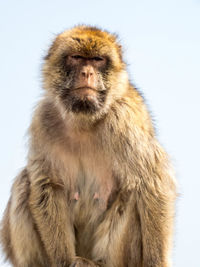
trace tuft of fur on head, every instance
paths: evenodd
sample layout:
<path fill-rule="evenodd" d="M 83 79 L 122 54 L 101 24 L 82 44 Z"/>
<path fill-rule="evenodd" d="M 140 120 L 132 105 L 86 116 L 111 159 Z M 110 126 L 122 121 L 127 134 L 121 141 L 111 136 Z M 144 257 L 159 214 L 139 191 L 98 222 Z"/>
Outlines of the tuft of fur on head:
<path fill-rule="evenodd" d="M 44 62 L 43 71 L 43 83 L 48 95 L 57 103 L 59 107 L 62 106 L 62 113 L 63 117 L 69 113 L 76 117 L 78 116 L 82 118 L 84 117 L 91 120 L 95 120 L 100 118 L 105 114 L 106 114 L 112 102 L 121 97 L 127 89 L 129 85 L 125 62 L 123 62 L 121 45 L 117 42 L 117 36 L 106 31 L 103 31 L 95 27 L 81 25 L 65 31 L 57 36 L 49 50 Z M 99 102 L 96 109 L 88 108 L 90 110 L 89 114 L 79 113 L 76 114 L 69 103 L 75 99 L 70 100 L 68 97 L 73 79 L 73 74 L 70 69 L 66 67 L 66 56 L 74 54 L 79 54 L 88 57 L 104 56 L 107 60 L 107 64 L 106 68 L 97 74 L 99 77 L 100 82 L 99 87 Z M 83 105 L 88 105 L 88 103 L 80 103 Z"/>

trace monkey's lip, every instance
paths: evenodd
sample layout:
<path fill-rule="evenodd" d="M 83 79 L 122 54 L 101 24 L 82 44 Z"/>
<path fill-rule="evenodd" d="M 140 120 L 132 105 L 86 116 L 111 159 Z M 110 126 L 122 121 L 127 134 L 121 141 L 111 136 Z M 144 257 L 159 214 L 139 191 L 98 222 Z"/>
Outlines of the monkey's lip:
<path fill-rule="evenodd" d="M 82 87 L 78 87 L 73 89 L 73 91 L 81 90 L 85 91 L 89 90 L 88 91 L 92 90 L 93 91 L 98 91 L 94 88 L 92 87 L 88 87 L 84 86 Z"/>
<path fill-rule="evenodd" d="M 79 87 L 77 88 L 76 88 L 72 90 L 75 96 L 81 99 L 86 99 L 90 100 L 97 97 L 97 90 L 95 88 L 89 87 Z"/>

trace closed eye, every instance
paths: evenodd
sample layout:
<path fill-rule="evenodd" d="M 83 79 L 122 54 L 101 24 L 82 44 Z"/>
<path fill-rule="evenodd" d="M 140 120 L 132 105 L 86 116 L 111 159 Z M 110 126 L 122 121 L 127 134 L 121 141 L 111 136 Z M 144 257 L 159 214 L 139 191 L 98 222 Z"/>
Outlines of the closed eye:
<path fill-rule="evenodd" d="M 101 57 L 93 57 L 92 60 L 99 61 L 103 61 L 105 59 Z"/>
<path fill-rule="evenodd" d="M 75 55 L 71 56 L 73 59 L 83 59 L 83 57 L 79 55 Z"/>

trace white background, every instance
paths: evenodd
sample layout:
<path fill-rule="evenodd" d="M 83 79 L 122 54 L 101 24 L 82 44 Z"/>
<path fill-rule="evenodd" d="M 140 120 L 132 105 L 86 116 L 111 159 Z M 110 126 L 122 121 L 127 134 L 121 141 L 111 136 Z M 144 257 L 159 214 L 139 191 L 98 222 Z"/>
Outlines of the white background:
<path fill-rule="evenodd" d="M 129 0 L 118 1 L 114 0 L 86 0 L 82 1 L 52 0 L 17 1 L 13 0 L 0 0 L 0 128 L 0 174 L 0 219 L 7 203 L 12 182 L 17 173 L 26 163 L 26 132 L 30 122 L 33 109 L 41 94 L 41 76 L 40 71 L 43 57 L 56 34 L 78 23 L 85 23 L 102 27 L 120 35 L 121 42 L 124 47 L 124 58 L 129 65 L 128 69 L 132 81 L 143 92 L 154 119 L 159 139 L 171 156 L 177 175 L 180 195 L 177 204 L 173 257 L 174 267 L 199 267 L 200 239 L 200 177 L 199 172 L 200 138 L 200 109 L 199 105 L 200 97 L 200 0 L 165 0 Z M 1 267 L 10 265 L 0 263 Z"/>

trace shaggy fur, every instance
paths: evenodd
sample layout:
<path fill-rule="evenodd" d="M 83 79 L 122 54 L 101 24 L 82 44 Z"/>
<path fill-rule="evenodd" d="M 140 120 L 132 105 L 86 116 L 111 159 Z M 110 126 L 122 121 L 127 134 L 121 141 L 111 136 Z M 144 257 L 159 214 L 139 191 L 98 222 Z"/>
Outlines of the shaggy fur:
<path fill-rule="evenodd" d="M 173 174 L 167 155 L 156 139 L 150 116 L 140 94 L 129 82 L 125 63 L 123 62 L 121 48 L 115 36 L 109 33 L 93 27 L 79 26 L 58 35 L 45 59 L 43 71 L 45 94 L 34 114 L 30 129 L 30 146 L 27 165 L 14 182 L 10 199 L 2 221 L 1 240 L 5 254 L 15 267 L 80 266 L 129 267 L 170 267 L 170 255 L 172 240 L 175 194 L 175 183 Z M 74 112 L 71 103 L 76 100 L 69 96 L 74 77 L 71 69 L 66 67 L 65 62 L 67 55 L 77 53 L 89 57 L 104 56 L 107 62 L 105 68 L 97 72 L 99 91 L 97 101 L 99 105 L 97 109 L 92 109 L 88 112 Z M 104 91 L 103 98 L 100 91 Z"/>

